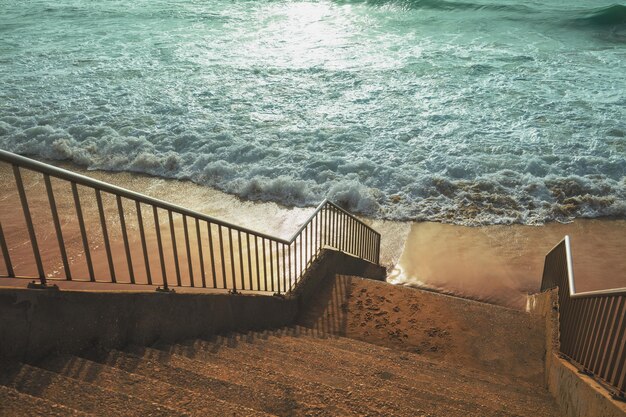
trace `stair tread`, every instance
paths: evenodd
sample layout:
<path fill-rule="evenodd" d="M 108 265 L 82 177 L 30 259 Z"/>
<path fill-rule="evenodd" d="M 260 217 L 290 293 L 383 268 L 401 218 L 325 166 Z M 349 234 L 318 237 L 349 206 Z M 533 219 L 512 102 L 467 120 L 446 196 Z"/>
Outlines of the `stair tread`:
<path fill-rule="evenodd" d="M 320 406 L 326 406 L 332 404 L 339 409 L 335 411 L 341 414 L 384 414 L 399 410 L 388 402 L 375 401 L 379 407 L 351 398 L 347 391 L 334 388 L 322 382 L 315 384 L 293 375 L 286 378 L 283 372 L 286 367 L 284 363 L 277 367 L 265 367 L 260 363 L 252 363 L 241 357 L 236 356 L 226 360 L 208 361 L 203 361 L 190 358 L 185 355 L 149 348 L 137 348 L 132 349 L 133 353 L 145 358 L 156 359 L 167 364 L 184 370 L 193 371 L 231 382 L 238 382 L 254 390 L 261 390 L 267 394 L 281 397 L 287 395 L 294 396 L 294 401 L 298 402 L 304 399 Z"/>
<path fill-rule="evenodd" d="M 47 359 L 38 365 L 43 368 L 80 381 L 84 381 L 112 391 L 128 394 L 154 403 L 161 404 L 176 410 L 180 410 L 192 416 L 218 415 L 263 416 L 267 414 L 243 406 L 235 403 L 225 401 L 212 395 L 208 392 L 200 393 L 189 390 L 184 387 L 172 385 L 166 382 L 105 365 L 84 358 L 68 355 L 59 355 Z"/>
<path fill-rule="evenodd" d="M 351 382 L 357 381 L 368 390 L 368 395 L 386 398 L 402 393 L 405 399 L 399 400 L 404 406 L 423 407 L 428 403 L 431 408 L 444 405 L 454 412 L 461 410 L 467 413 L 476 413 L 481 416 L 487 413 L 494 415 L 505 410 L 506 415 L 518 414 L 527 415 L 532 409 L 544 411 L 544 407 L 532 396 L 517 396 L 512 399 L 510 395 L 494 395 L 493 389 L 473 390 L 474 381 L 470 379 L 464 384 L 453 385 L 449 379 L 441 383 L 441 375 L 434 375 L 428 378 L 421 378 L 422 385 L 417 384 L 407 385 L 386 367 L 380 367 L 376 370 L 371 361 L 348 361 L 347 368 L 340 365 L 328 346 L 324 346 L 324 358 L 329 364 L 325 365 L 322 360 L 313 367 L 303 365 L 314 360 L 320 352 L 315 352 L 316 346 L 301 352 L 301 357 L 306 359 L 298 361 L 297 357 L 285 357 L 283 363 L 289 363 L 286 373 L 291 377 L 295 375 L 307 376 L 318 383 L 322 381 L 346 388 L 353 388 Z M 254 366 L 264 354 L 268 357 L 264 362 L 273 361 L 272 356 L 280 356 L 278 349 L 267 349 L 266 354 L 260 346 L 257 356 L 252 350 L 254 345 L 239 343 L 236 349 L 231 349 L 208 342 L 196 341 L 194 343 L 198 350 L 214 351 L 213 361 L 221 359 L 227 364 L 236 360 L 244 366 Z M 483 401 L 489 397 L 485 394 L 492 394 L 491 402 L 485 405 Z M 299 366 L 306 368 L 304 372 L 302 370 L 288 371 Z M 279 346 L 278 348 L 288 349 L 289 345 Z M 322 373 L 323 368 L 327 366 L 327 373 Z M 289 338 L 281 338 L 280 342 L 285 342 Z M 468 397 L 468 392 L 472 392 L 474 396 Z M 306 346 L 308 341 L 299 341 Z M 184 352 L 184 347 L 181 346 L 179 352 Z M 281 360 L 277 358 L 276 363 L 280 364 Z M 376 351 L 376 356 L 382 353 Z M 356 368 L 361 371 L 353 372 Z"/>
<path fill-rule="evenodd" d="M 264 357 L 266 361 L 277 364 L 289 363 L 289 367 L 296 369 L 298 374 L 308 378 L 313 382 L 323 381 L 335 386 L 344 388 L 349 387 L 357 380 L 369 390 L 375 390 L 378 396 L 387 397 L 398 393 L 411 394 L 406 401 L 417 403 L 422 398 L 427 398 L 432 401 L 438 400 L 466 411 L 482 414 L 486 412 L 495 413 L 501 410 L 505 402 L 512 406 L 506 413 L 517 412 L 525 415 L 529 406 L 537 401 L 527 395 L 522 396 L 510 391 L 503 393 L 497 391 L 491 386 L 480 384 L 475 388 L 475 380 L 457 381 L 446 378 L 445 382 L 441 382 L 441 375 L 436 371 L 426 375 L 417 373 L 410 379 L 399 374 L 396 369 L 388 367 L 376 367 L 370 362 L 335 356 L 332 351 L 325 350 L 323 357 L 319 355 L 319 348 L 315 346 L 311 347 L 307 340 L 300 340 L 293 338 L 282 338 L 274 344 L 268 339 L 263 344 L 255 343 L 238 343 L 232 354 L 253 362 Z M 210 344 L 205 347 L 210 349 Z"/>
<path fill-rule="evenodd" d="M 152 359 L 129 352 L 113 350 L 100 357 L 94 359 L 98 362 L 134 373 L 168 382 L 173 385 L 181 386 L 193 391 L 202 393 L 211 392 L 216 396 L 226 401 L 237 402 L 247 407 L 267 413 L 279 415 L 288 415 L 295 413 L 317 415 L 332 415 L 336 406 L 332 404 L 313 404 L 289 395 L 279 395 L 268 387 L 259 387 L 255 390 L 247 386 L 201 373 L 201 369 L 183 369 L 170 365 L 162 358 L 156 358 Z"/>
<path fill-rule="evenodd" d="M 41 368 L 26 364 L 15 363 L 0 376 L 0 384 L 13 388 L 20 392 L 45 399 L 78 410 L 95 415 L 156 416 L 167 416 L 184 415 L 175 410 L 139 399 L 128 395 L 110 391 L 88 383 L 79 383 L 75 380 Z M 106 407 L 101 406 L 106 403 Z"/>
<path fill-rule="evenodd" d="M 20 417 L 43 416 L 57 417 L 74 416 L 86 416 L 86 414 L 71 408 L 40 398 L 24 393 L 20 392 L 13 388 L 11 388 L 0 384 L 0 415 L 5 416 Z"/>
<path fill-rule="evenodd" d="M 330 391 L 353 401 L 363 401 L 376 408 L 378 413 L 388 412 L 393 413 L 412 410 L 416 413 L 426 413 L 437 409 L 441 412 L 456 413 L 463 411 L 463 415 L 474 413 L 478 415 L 485 415 L 475 407 L 459 407 L 459 404 L 448 401 L 437 401 L 439 396 L 432 392 L 424 392 L 422 396 L 416 396 L 417 393 L 415 389 L 411 391 L 412 398 L 403 398 L 398 395 L 398 387 L 385 385 L 384 381 L 378 386 L 368 384 L 361 378 L 343 380 L 337 375 L 319 374 L 314 370 L 300 368 L 293 363 L 276 361 L 267 358 L 248 356 L 249 352 L 240 352 L 236 350 L 224 356 L 225 349 L 213 353 L 197 350 L 196 360 L 207 363 L 209 360 L 213 366 L 226 367 L 233 363 L 245 368 L 248 373 L 262 374 L 271 373 L 273 379 L 287 383 L 291 382 L 306 387 L 312 384 L 325 392 Z M 173 346 L 172 352 L 184 353 Z M 389 402 L 388 398 L 394 398 L 393 402 Z"/>

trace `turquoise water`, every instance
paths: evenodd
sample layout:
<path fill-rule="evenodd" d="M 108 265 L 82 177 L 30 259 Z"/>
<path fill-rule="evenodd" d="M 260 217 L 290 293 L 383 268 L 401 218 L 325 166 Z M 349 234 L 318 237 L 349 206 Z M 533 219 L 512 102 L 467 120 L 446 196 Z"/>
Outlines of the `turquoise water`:
<path fill-rule="evenodd" d="M 298 206 L 314 205 L 327 196 L 362 214 L 392 219 L 431 220 L 464 224 L 533 223 L 570 220 L 576 217 L 626 216 L 626 6 L 602 1 L 440 1 L 436 0 L 362 1 L 158 1 L 0 1 L 0 148 L 29 155 L 69 161 L 93 168 L 144 172 L 164 177 L 189 179 L 250 199 L 270 200 Z"/>

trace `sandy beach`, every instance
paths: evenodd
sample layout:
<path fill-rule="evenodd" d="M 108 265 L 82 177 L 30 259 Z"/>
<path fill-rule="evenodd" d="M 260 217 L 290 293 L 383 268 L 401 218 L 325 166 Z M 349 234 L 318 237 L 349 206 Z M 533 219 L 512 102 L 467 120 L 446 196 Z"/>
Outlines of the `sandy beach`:
<path fill-rule="evenodd" d="M 626 243 L 623 238 L 626 234 L 626 220 L 610 219 L 581 219 L 569 224 L 552 223 L 542 226 L 502 225 L 470 227 L 428 222 L 397 222 L 362 218 L 382 234 L 381 262 L 388 268 L 389 283 L 420 287 L 520 309 L 525 307 L 525 295 L 539 290 L 545 254 L 567 234 L 571 235 L 574 258 L 574 269 L 578 292 L 626 286 Z M 184 181 L 162 179 L 138 174 L 89 171 L 71 165 L 60 165 L 76 172 L 186 207 L 254 230 L 288 239 L 315 209 L 311 208 L 287 208 L 276 204 L 245 201 L 219 191 Z M 36 272 L 10 167 L 0 163 L 0 216 L 17 275 L 28 276 Z M 24 171 L 23 175 L 46 270 L 51 277 L 63 277 L 63 271 L 42 177 Z M 87 273 L 78 233 L 68 233 L 78 228 L 70 189 L 53 180 L 53 186 L 64 232 L 76 238 L 65 239 L 74 278 L 86 279 Z M 107 216 L 115 262 L 125 262 L 117 216 Z M 95 268 L 105 272 L 108 268 L 101 238 L 97 229 L 89 233 Z M 99 228 L 95 199 L 85 194 L 89 190 L 81 190 L 81 199 L 88 225 Z M 105 212 L 117 213 L 114 197 L 104 196 Z M 136 225 L 131 220 L 127 224 L 131 241 L 138 242 Z M 118 281 L 128 282 L 126 267 L 120 267 Z M 143 267 L 137 256 L 132 262 L 139 276 Z M 168 270 L 173 269 L 173 261 L 168 259 Z M 0 273 L 5 273 L 5 266 L 0 263 Z M 161 221 L 161 228 L 168 221 L 165 216 Z M 177 228 L 177 235 L 182 240 L 182 231 Z M 150 268 L 159 269 L 155 262 Z M 187 268 L 183 260 L 180 268 Z"/>

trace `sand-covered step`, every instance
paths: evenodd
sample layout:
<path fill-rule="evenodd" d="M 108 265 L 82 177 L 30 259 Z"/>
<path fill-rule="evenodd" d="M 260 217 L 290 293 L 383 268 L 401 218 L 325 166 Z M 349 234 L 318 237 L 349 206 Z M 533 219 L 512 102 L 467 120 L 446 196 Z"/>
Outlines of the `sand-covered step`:
<path fill-rule="evenodd" d="M 286 414 L 294 413 L 298 415 L 322 412 L 329 415 L 396 415 L 401 410 L 392 402 L 379 401 L 375 399 L 361 398 L 353 392 L 334 388 L 323 383 L 312 383 L 296 375 L 287 374 L 291 364 L 285 363 L 274 366 L 268 366 L 245 357 L 245 353 L 233 357 L 225 358 L 206 352 L 202 352 L 192 347 L 179 345 L 172 346 L 162 345 L 160 350 L 149 348 L 137 348 L 132 352 L 150 360 L 155 360 L 187 371 L 200 373 L 227 381 L 244 385 L 258 393 L 268 396 L 274 396 L 278 402 L 283 398 L 290 398 L 291 408 Z M 414 415 L 420 415 L 419 410 L 415 410 Z"/>
<path fill-rule="evenodd" d="M 418 354 L 377 345 L 362 341 L 336 335 L 324 333 L 317 330 L 300 326 L 295 326 L 280 329 L 265 331 L 259 337 L 266 338 L 273 336 L 280 337 L 285 336 L 306 337 L 308 341 L 322 347 L 327 346 L 327 339 L 333 340 L 333 347 L 343 350 L 351 354 L 359 354 L 368 357 L 383 349 L 387 354 L 375 357 L 382 361 L 400 364 L 404 368 L 412 364 L 421 369 L 432 369 L 438 372 L 444 372 L 474 381 L 481 381 L 501 386 L 514 386 L 518 389 L 532 392 L 536 390 L 537 385 L 522 379 L 515 379 L 510 376 L 463 366 L 443 360 L 439 360 Z"/>
<path fill-rule="evenodd" d="M 335 367 L 328 355 L 324 355 L 327 363 L 318 367 L 300 366 L 301 362 L 289 357 L 279 358 L 278 349 L 259 350 L 247 343 L 239 343 L 229 348 L 225 339 L 217 338 L 223 342 L 195 341 L 185 347 L 173 348 L 169 352 L 177 352 L 224 367 L 235 362 L 249 370 L 254 369 L 258 373 L 267 373 L 279 368 L 281 374 L 273 377 L 293 382 L 301 386 L 313 384 L 321 389 L 347 393 L 350 401 L 363 401 L 378 409 L 378 413 L 386 412 L 391 414 L 404 413 L 443 415 L 471 415 L 482 416 L 489 412 L 497 414 L 493 409 L 464 401 L 458 394 L 443 395 L 425 385 L 420 388 L 410 388 L 382 378 L 369 378 L 356 375 L 352 377 L 340 367 Z M 320 353 L 315 351 L 310 351 L 301 357 L 305 362 Z M 437 380 L 428 380 L 427 383 L 433 383 Z M 287 345 L 282 349 L 289 349 Z"/>
<path fill-rule="evenodd" d="M 133 416 L 175 416 L 183 414 L 175 410 L 128 395 L 110 391 L 85 382 L 78 381 L 40 368 L 25 364 L 13 364 L 0 377 L 0 385 L 5 385 L 23 393 L 38 397 L 90 414 L 106 416 L 116 415 Z"/>
<path fill-rule="evenodd" d="M 12 388 L 6 386 L 0 385 L 0 416 L 15 417 L 49 416 L 52 417 L 81 416 L 86 416 L 87 414 L 81 412 L 56 403 L 52 402 L 20 392 Z"/>
<path fill-rule="evenodd" d="M 368 373 L 389 378 L 397 389 L 402 390 L 404 384 L 424 392 L 424 384 L 428 385 L 427 389 L 439 395 L 445 395 L 460 404 L 472 403 L 481 408 L 486 406 L 507 414 L 531 415 L 538 413 L 548 415 L 555 413 L 556 405 L 545 389 L 537 386 L 531 387 L 527 382 L 519 384 L 483 382 L 469 374 L 458 376 L 466 370 L 452 368 L 448 363 L 441 364 L 431 359 L 426 359 L 418 355 L 402 352 L 399 361 L 390 361 L 398 352 L 382 347 L 350 339 L 333 337 L 313 340 L 308 336 L 288 337 L 281 331 L 279 337 L 268 336 L 271 332 L 253 333 L 245 335 L 230 335 L 217 341 L 213 349 L 218 349 L 221 345 L 238 346 L 253 340 L 255 345 L 264 345 L 271 357 L 279 356 L 278 352 L 292 350 L 296 359 L 285 358 L 284 361 L 295 361 L 298 357 L 307 358 L 307 362 L 314 362 L 318 358 L 323 358 L 337 368 L 338 373 L 349 373 L 350 368 L 362 367 L 361 376 Z M 367 354 L 355 353 L 355 348 L 359 345 L 366 345 Z M 342 349 L 333 349 L 336 342 L 342 342 Z M 323 363 L 315 366 L 325 367 Z M 426 367 L 421 366 L 424 360 Z"/>
<path fill-rule="evenodd" d="M 202 364 L 198 363 L 194 369 L 186 369 L 170 365 L 167 360 L 168 353 L 157 351 L 160 355 L 155 355 L 152 359 L 145 355 L 138 355 L 137 349 L 142 348 L 135 348 L 135 353 L 113 350 L 103 355 L 93 356 L 89 358 L 100 363 L 150 378 L 154 378 L 164 382 L 203 394 L 208 393 L 225 401 L 240 404 L 248 408 L 271 414 L 280 415 L 304 414 L 317 415 L 333 415 L 332 408 L 321 404 L 312 404 L 305 398 L 298 401 L 288 393 L 275 391 L 269 386 L 256 386 L 252 388 L 241 383 L 232 377 L 231 380 L 221 379 L 218 373 L 211 374 L 202 368 Z"/>
<path fill-rule="evenodd" d="M 157 379 L 147 377 L 105 365 L 79 357 L 67 355 L 59 355 L 47 359 L 37 365 L 43 368 L 73 379 L 86 382 L 113 391 L 131 395 L 153 403 L 164 405 L 172 409 L 181 411 L 192 416 L 263 416 L 268 414 L 248 408 L 236 403 L 231 403 L 216 397 L 209 392 L 200 393 L 192 391 L 180 386 L 175 386 Z"/>
<path fill-rule="evenodd" d="M 345 389 L 354 389 L 355 381 L 358 381 L 360 390 L 367 392 L 368 397 L 376 397 L 382 399 L 395 397 L 398 405 L 420 409 L 447 408 L 450 413 L 461 411 L 466 415 L 520 415 L 525 415 L 525 408 L 502 410 L 506 397 L 485 389 L 479 383 L 476 387 L 474 381 L 453 384 L 448 377 L 444 382 L 439 375 L 424 375 L 418 372 L 409 380 L 398 375 L 393 368 L 373 368 L 370 360 L 352 357 L 345 351 L 334 352 L 330 349 L 325 349 L 322 355 L 319 348 L 305 339 L 288 337 L 260 339 L 250 335 L 234 343 L 207 345 L 205 349 L 232 355 L 242 355 L 248 361 L 276 366 L 283 364 L 289 364 L 284 372 L 313 382 L 326 384 Z M 332 340 L 327 340 L 327 348 L 332 347 Z"/>
<path fill-rule="evenodd" d="M 292 341 L 302 339 L 301 343 L 296 342 L 294 349 L 300 348 L 300 355 L 307 355 L 309 350 L 316 350 L 331 358 L 333 362 L 340 364 L 345 360 L 352 361 L 354 357 L 358 357 L 370 367 L 377 368 L 379 372 L 393 371 L 394 376 L 403 378 L 403 382 L 411 385 L 410 381 L 419 380 L 421 376 L 432 377 L 435 386 L 438 381 L 444 381 L 449 387 L 466 393 L 474 388 L 480 391 L 481 396 L 488 396 L 504 405 L 508 404 L 531 415 L 533 410 L 549 415 L 556 412 L 556 406 L 553 399 L 543 387 L 531 384 L 527 381 L 512 380 L 507 376 L 494 375 L 472 369 L 468 370 L 462 367 L 453 367 L 450 363 L 437 361 L 430 358 L 424 358 L 420 355 L 395 350 L 355 340 L 332 335 L 326 336 L 305 328 L 287 329 L 263 332 L 256 335 L 260 340 L 256 343 L 262 343 L 264 339 L 270 343 L 273 338 L 280 344 L 288 344 Z M 249 335 L 239 336 L 245 340 Z M 502 403 L 502 399 L 508 400 Z"/>

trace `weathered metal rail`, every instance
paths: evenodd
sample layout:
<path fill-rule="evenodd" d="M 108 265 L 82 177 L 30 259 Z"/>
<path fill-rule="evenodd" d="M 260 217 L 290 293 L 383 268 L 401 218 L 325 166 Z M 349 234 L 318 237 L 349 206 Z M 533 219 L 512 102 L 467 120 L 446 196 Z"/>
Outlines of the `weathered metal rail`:
<path fill-rule="evenodd" d="M 49 280 L 58 280 L 157 285 L 167 290 L 173 287 L 194 287 L 223 289 L 235 292 L 242 290 L 278 293 L 285 293 L 290 291 L 324 247 L 330 247 L 377 264 L 380 256 L 380 234 L 354 216 L 330 201 L 324 200 L 288 241 L 223 221 L 192 210 L 5 151 L 0 150 L 0 161 L 11 165 L 24 222 L 37 271 L 36 276 L 21 275 L 12 261 L 12 245 L 0 220 L 0 247 L 7 277 L 35 278 L 43 288 Z M 55 239 L 64 276 L 53 276 L 45 269 L 27 189 L 22 178 L 23 169 L 43 177 L 51 217 L 53 222 Z M 78 230 L 70 230 L 60 219 L 52 180 L 59 187 L 70 187 Z M 87 267 L 86 276 L 75 277 L 68 252 L 68 237 L 80 242 Z M 115 258 L 110 234 L 114 227 L 120 229 L 124 255 Z M 87 193 L 88 198 L 94 199 L 98 218 L 86 218 L 83 204 Z M 137 242 L 130 241 L 128 224 L 131 220 L 136 227 Z M 94 256 L 106 256 L 105 268 L 95 268 Z M 117 209 L 106 211 L 103 198 L 113 199 Z M 104 251 L 95 251 L 92 243 L 96 238 L 103 243 Z M 137 266 L 143 269 L 145 277 L 138 279 Z M 122 270 L 128 278 L 120 282 L 119 276 Z M 94 228 L 99 225 L 99 233 L 94 237 Z M 180 244 L 181 227 L 184 243 Z M 76 232 L 80 236 L 68 236 Z"/>
<path fill-rule="evenodd" d="M 548 253 L 545 259 L 541 291 L 558 287 L 560 352 L 583 372 L 593 376 L 605 384 L 616 398 L 626 401 L 626 288 L 576 293 L 570 240 L 567 236 Z"/>

